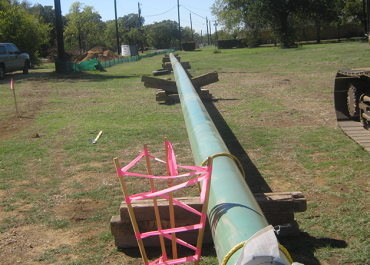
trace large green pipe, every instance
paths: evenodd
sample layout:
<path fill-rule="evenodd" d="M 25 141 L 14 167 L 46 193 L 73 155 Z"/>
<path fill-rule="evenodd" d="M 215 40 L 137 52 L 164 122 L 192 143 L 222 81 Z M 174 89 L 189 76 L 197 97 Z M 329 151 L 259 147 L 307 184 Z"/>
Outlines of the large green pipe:
<path fill-rule="evenodd" d="M 230 250 L 240 243 L 247 240 L 253 235 L 268 225 L 263 213 L 235 163 L 230 157 L 224 156 L 220 156 L 214 159 L 212 177 L 207 215 L 211 226 L 212 234 L 219 263 L 221 264 L 224 258 Z M 171 62 L 175 77 L 184 117 L 187 129 L 192 151 L 196 165 L 199 165 L 210 156 L 221 153 L 229 153 L 227 148 L 205 108 L 193 86 L 185 71 L 173 54 L 170 54 Z M 235 264 L 241 253 L 241 248 L 230 257 L 228 264 Z"/>

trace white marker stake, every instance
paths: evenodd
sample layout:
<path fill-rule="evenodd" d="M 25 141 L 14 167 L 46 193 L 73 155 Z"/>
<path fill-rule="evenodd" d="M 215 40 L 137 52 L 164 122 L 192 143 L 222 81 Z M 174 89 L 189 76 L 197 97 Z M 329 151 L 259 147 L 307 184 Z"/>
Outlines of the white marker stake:
<path fill-rule="evenodd" d="M 13 81 L 13 79 L 11 79 L 11 89 L 13 90 L 13 94 L 15 103 L 16 112 L 16 116 L 18 119 L 18 112 L 16 98 L 14 86 Z"/>
<path fill-rule="evenodd" d="M 102 131 L 100 131 L 96 138 L 94 138 L 96 139 L 91 142 L 94 144 L 97 142 L 100 137 L 102 133 Z"/>

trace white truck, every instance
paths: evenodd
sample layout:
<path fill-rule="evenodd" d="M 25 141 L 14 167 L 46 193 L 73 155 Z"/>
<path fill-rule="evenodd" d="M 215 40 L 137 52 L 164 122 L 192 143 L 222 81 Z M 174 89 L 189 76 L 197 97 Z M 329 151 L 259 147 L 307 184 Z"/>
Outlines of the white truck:
<path fill-rule="evenodd" d="M 30 67 L 30 61 L 29 56 L 28 54 L 21 51 L 12 43 L 0 43 L 0 79 L 3 79 L 5 73 L 12 72 L 20 70 L 23 70 L 23 74 L 28 74 L 28 70 Z"/>

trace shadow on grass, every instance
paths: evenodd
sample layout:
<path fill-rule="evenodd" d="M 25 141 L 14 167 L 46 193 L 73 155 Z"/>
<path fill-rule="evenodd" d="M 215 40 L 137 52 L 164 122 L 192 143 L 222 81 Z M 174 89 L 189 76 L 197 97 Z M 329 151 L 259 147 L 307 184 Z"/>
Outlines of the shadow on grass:
<path fill-rule="evenodd" d="M 53 82 L 53 81 L 74 82 L 74 80 L 92 82 L 104 82 L 107 80 L 117 79 L 138 78 L 143 75 L 110 75 L 105 72 L 102 75 L 100 71 L 78 72 L 67 73 L 45 72 L 32 72 L 32 69 L 29 74 L 24 74 L 20 72 L 11 73 L 5 74 L 3 80 L 0 80 L 0 84 L 10 83 L 10 80 L 13 78 L 14 82 L 31 81 L 35 80 L 38 81 Z"/>
<path fill-rule="evenodd" d="M 272 192 L 272 191 L 260 173 L 251 160 L 230 128 L 220 113 L 215 106 L 212 101 L 204 101 L 203 103 L 213 122 L 231 154 L 238 158 L 243 167 L 246 174 L 246 180 L 247 184 L 253 193 L 259 193 Z M 228 100 L 234 100 L 233 98 Z"/>
<path fill-rule="evenodd" d="M 301 232 L 297 235 L 279 239 L 280 243 L 288 250 L 293 260 L 304 264 L 317 265 L 321 264 L 319 260 L 315 256 L 315 250 L 323 248 L 346 248 L 348 244 L 344 241 L 330 238 L 316 238 L 311 236 L 305 232 Z M 330 262 L 327 264 L 335 264 Z"/>

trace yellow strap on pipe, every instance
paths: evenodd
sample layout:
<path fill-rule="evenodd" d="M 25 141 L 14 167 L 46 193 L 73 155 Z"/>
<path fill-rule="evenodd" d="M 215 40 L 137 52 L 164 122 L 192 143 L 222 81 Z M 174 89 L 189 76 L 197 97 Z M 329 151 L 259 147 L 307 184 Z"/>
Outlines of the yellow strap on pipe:
<path fill-rule="evenodd" d="M 222 265 L 226 265 L 230 257 L 238 250 L 243 247 L 246 241 L 240 243 L 230 250 L 224 258 L 221 264 Z M 293 261 L 289 253 L 285 247 L 283 245 L 279 244 L 279 248 L 284 254 L 288 259 L 290 263 L 293 263 Z"/>

